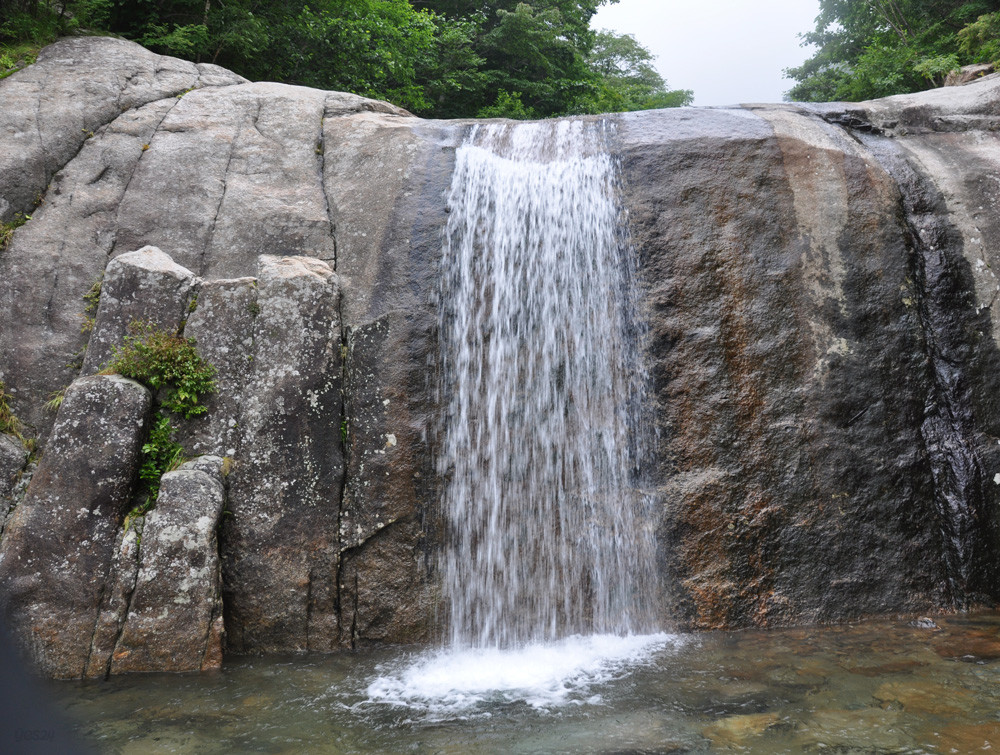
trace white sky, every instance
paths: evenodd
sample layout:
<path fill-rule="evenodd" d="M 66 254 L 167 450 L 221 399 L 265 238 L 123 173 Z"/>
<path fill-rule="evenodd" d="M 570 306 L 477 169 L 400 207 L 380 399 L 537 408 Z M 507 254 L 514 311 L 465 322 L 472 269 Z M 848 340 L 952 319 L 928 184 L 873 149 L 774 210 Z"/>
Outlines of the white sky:
<path fill-rule="evenodd" d="M 819 0 L 620 0 L 619 4 L 601 7 L 590 25 L 595 29 L 610 29 L 621 34 L 631 34 L 656 56 L 654 64 L 671 89 L 694 89 L 695 105 L 725 105 L 756 102 L 781 102 L 784 93 L 796 82 L 782 77 L 783 69 L 801 64 L 811 53 L 809 48 L 801 47 L 797 34 L 813 30 L 819 10 Z"/>

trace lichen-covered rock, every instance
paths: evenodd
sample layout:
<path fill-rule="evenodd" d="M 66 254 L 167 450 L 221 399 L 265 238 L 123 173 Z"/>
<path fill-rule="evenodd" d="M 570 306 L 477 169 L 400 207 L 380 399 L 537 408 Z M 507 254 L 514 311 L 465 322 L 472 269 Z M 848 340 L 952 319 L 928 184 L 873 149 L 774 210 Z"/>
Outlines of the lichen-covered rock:
<path fill-rule="evenodd" d="M 152 396 L 143 386 L 119 376 L 93 376 L 76 380 L 66 391 L 51 437 L 22 502 L 16 507 L 0 543 L 0 605 L 11 632 L 45 674 L 65 678 L 83 677 L 86 669 L 102 599 L 114 555 L 117 534 L 130 499 Z"/>
<path fill-rule="evenodd" d="M 178 332 L 186 318 L 195 282 L 193 274 L 173 261 L 167 254 L 154 247 L 145 247 L 137 251 L 119 255 L 108 264 L 101 286 L 99 305 L 82 368 L 82 374 L 91 374 L 98 371 L 111 360 L 115 347 L 122 345 L 132 322 L 147 323 L 167 332 Z"/>
<path fill-rule="evenodd" d="M 189 315 L 184 335 L 196 342 L 198 354 L 216 369 L 215 390 L 199 400 L 207 410 L 185 424 L 182 430 L 183 442 L 194 453 L 234 457 L 242 431 L 239 424 L 241 402 L 253 368 L 254 352 L 254 321 L 258 308 L 256 278 L 246 278 L 205 281 L 199 288 L 195 310 Z"/>
<path fill-rule="evenodd" d="M 223 458 L 202 457 L 163 475 L 155 508 L 145 516 L 139 551 L 139 567 L 125 622 L 110 662 L 111 674 L 152 670 L 171 672 L 193 671 L 218 668 L 221 662 L 223 628 L 219 554 L 216 534 L 225 501 L 225 492 L 222 474 Z"/>
<path fill-rule="evenodd" d="M 13 496 L 16 484 L 25 466 L 28 456 L 28 451 L 18 439 L 12 436 L 0 433 L 0 526 Z"/>
<path fill-rule="evenodd" d="M 42 436 L 52 421 L 40 408 L 49 395 L 75 378 L 87 336 L 80 334 L 84 307 L 82 299 L 116 254 L 152 245 L 164 250 L 179 264 L 206 279 L 253 276 L 260 254 L 304 255 L 335 262 L 335 245 L 326 187 L 347 177 L 326 175 L 325 123 L 358 115 L 369 121 L 417 121 L 398 108 L 358 96 L 269 83 L 252 84 L 219 68 L 161 57 L 125 40 L 88 37 L 61 41 L 42 54 L 37 64 L 0 81 L 4 109 L 0 117 L 0 198 L 22 189 L 45 199 L 0 258 L 0 313 L 0 379 L 17 388 L 14 410 Z M 27 200 L 12 194 L 7 204 L 19 210 Z M 46 152 L 58 135 L 69 145 Z M 36 120 L 46 135 L 43 147 Z"/>
<path fill-rule="evenodd" d="M 106 678 L 110 673 L 113 654 L 129 613 L 130 603 L 135 589 L 139 566 L 140 531 L 143 523 L 142 518 L 131 520 L 126 516 L 124 531 L 120 531 L 105 585 L 84 676 L 88 678 Z M 150 665 L 148 670 L 155 670 L 156 666 Z"/>
<path fill-rule="evenodd" d="M 224 598 L 228 647 L 236 652 L 271 652 L 333 649 L 338 637 L 337 587 L 339 511 L 343 483 L 341 326 L 337 277 L 325 262 L 301 257 L 284 258 L 261 256 L 252 370 L 243 397 L 240 423 L 242 434 L 230 480 L 229 511 L 223 530 Z"/>

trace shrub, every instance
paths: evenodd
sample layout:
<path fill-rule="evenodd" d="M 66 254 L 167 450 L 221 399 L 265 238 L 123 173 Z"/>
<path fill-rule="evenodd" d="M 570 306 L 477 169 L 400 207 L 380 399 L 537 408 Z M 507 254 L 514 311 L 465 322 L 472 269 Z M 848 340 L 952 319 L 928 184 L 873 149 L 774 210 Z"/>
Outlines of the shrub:
<path fill-rule="evenodd" d="M 198 355 L 191 340 L 163 330 L 150 323 L 132 321 L 124 345 L 115 348 L 111 362 L 102 370 L 103 374 L 117 373 L 140 382 L 156 392 L 165 387 L 166 392 L 161 401 L 162 408 L 187 418 L 203 413 L 207 409 L 198 403 L 199 396 L 214 391 L 215 368 Z"/>
<path fill-rule="evenodd" d="M 15 230 L 23 225 L 30 219 L 30 216 L 18 212 L 10 222 L 0 222 L 0 252 L 4 251 L 9 243 Z"/>

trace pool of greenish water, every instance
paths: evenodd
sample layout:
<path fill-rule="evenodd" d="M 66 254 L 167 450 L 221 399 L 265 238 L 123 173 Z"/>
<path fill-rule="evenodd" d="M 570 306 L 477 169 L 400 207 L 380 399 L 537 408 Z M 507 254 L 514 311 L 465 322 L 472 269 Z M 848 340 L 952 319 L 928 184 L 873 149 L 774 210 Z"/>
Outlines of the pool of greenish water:
<path fill-rule="evenodd" d="M 968 753 L 1000 749 L 1000 614 L 934 617 L 932 622 L 880 622 L 848 626 L 628 638 L 573 638 L 557 645 L 508 653 L 454 655 L 403 649 L 325 656 L 229 660 L 220 672 L 197 675 L 150 675 L 121 677 L 102 682 L 52 684 L 57 705 L 65 710 L 81 738 L 101 752 L 144 753 L 318 752 L 339 753 L 400 752 L 427 753 L 694 753 L 728 751 L 759 753 Z"/>

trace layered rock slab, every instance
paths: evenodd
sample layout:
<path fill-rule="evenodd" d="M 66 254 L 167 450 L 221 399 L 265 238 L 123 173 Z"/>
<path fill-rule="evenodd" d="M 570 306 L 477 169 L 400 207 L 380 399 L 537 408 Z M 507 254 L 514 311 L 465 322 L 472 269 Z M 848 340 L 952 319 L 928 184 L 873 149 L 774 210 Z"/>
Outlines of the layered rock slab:
<path fill-rule="evenodd" d="M 167 672 L 184 672 L 220 668 L 222 657 L 223 625 L 221 591 L 221 567 L 216 533 L 225 503 L 225 489 L 222 474 L 223 458 L 203 456 L 163 475 L 155 508 L 145 516 L 142 530 L 138 571 L 125 622 L 111 658 L 110 674 L 156 670 Z"/>
<path fill-rule="evenodd" d="M 326 263 L 308 258 L 262 257 L 260 262 L 253 336 L 254 358 L 241 407 L 241 437 L 231 481 L 230 511 L 224 530 L 225 607 L 229 646 L 236 652 L 271 652 L 333 649 L 338 633 L 337 573 L 338 563 L 338 525 L 343 474 L 342 427 L 342 366 L 339 291 L 335 274 Z"/>
<path fill-rule="evenodd" d="M 102 598 L 113 559 L 117 533 L 128 507 L 152 396 L 143 386 L 118 376 L 95 376 L 79 379 L 67 389 L 51 438 L 22 502 L 16 507 L 0 542 L 0 589 L 4 619 L 43 673 L 51 676 L 72 678 L 84 676 Z"/>
<path fill-rule="evenodd" d="M 137 323 L 172 333 L 180 330 L 188 313 L 189 300 L 195 289 L 195 280 L 192 272 L 174 262 L 171 258 L 156 247 L 145 247 L 136 251 L 120 255 L 110 262 L 102 278 L 99 304 L 81 370 L 83 374 L 93 374 L 111 361 L 116 348 L 123 345 L 133 323 Z"/>

